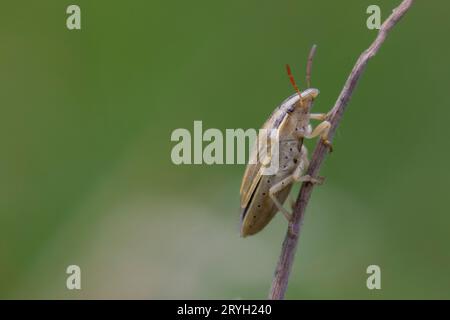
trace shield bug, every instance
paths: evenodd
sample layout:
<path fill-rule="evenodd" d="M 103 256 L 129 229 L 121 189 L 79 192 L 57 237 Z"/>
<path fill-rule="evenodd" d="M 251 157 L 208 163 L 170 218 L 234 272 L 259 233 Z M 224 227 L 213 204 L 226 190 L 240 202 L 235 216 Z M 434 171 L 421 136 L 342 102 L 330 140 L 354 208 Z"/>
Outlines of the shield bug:
<path fill-rule="evenodd" d="M 288 196 L 294 182 L 301 182 L 308 181 L 314 183 L 321 183 L 322 179 L 304 175 L 309 163 L 306 146 L 302 142 L 307 138 L 320 137 L 331 149 L 331 145 L 327 138 L 330 125 L 327 114 L 315 114 L 309 113 L 315 99 L 319 93 L 318 89 L 310 88 L 310 72 L 316 47 L 313 46 L 309 55 L 306 72 L 306 81 L 308 89 L 300 92 L 288 65 L 286 65 L 287 71 L 290 81 L 296 92 L 285 100 L 275 109 L 261 129 L 275 130 L 278 138 L 278 154 L 270 154 L 269 161 L 274 157 L 278 157 L 278 168 L 275 174 L 265 174 L 264 170 L 267 160 L 250 161 L 246 168 L 240 188 L 241 203 L 241 237 L 252 235 L 262 230 L 271 220 L 279 210 L 290 223 L 292 214 L 282 206 Z M 255 145 L 250 159 L 260 158 L 261 148 Z M 313 130 L 310 124 L 310 119 L 323 121 Z"/>

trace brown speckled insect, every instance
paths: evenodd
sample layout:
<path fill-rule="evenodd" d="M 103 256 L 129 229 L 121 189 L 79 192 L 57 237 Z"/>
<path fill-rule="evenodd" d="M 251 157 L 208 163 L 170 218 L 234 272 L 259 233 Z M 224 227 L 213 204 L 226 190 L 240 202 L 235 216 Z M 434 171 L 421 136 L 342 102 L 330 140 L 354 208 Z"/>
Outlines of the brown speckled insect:
<path fill-rule="evenodd" d="M 282 206 L 288 196 L 294 182 L 300 182 L 309 181 L 313 183 L 321 183 L 323 178 L 315 178 L 304 174 L 309 164 L 307 150 L 303 143 L 305 138 L 309 139 L 319 136 L 331 149 L 331 145 L 327 138 L 330 125 L 327 114 L 311 114 L 310 110 L 316 97 L 320 94 L 318 89 L 310 88 L 310 71 L 316 46 L 313 46 L 308 59 L 306 77 L 307 89 L 301 92 L 296 85 L 289 66 L 286 65 L 288 75 L 296 93 L 286 99 L 274 111 L 262 127 L 264 129 L 277 129 L 279 140 L 278 154 L 279 158 L 279 169 L 275 174 L 264 175 L 262 161 L 255 161 L 248 164 L 245 171 L 240 189 L 241 201 L 241 237 L 252 235 L 262 230 L 271 220 L 279 210 L 290 223 L 292 214 Z M 313 130 L 310 124 L 310 119 L 323 121 Z M 259 147 L 255 145 L 251 158 L 257 157 Z"/>

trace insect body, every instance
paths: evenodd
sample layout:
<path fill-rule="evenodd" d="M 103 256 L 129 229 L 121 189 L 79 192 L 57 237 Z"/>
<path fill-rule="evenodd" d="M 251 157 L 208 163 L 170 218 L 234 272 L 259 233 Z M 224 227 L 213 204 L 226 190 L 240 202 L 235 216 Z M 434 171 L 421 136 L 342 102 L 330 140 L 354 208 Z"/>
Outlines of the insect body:
<path fill-rule="evenodd" d="M 264 125 L 262 129 L 277 129 L 279 140 L 278 155 L 272 153 L 270 157 L 279 156 L 279 164 L 277 172 L 269 175 L 264 175 L 264 167 L 260 161 L 254 161 L 249 163 L 245 171 L 240 190 L 241 198 L 241 236 L 253 235 L 263 229 L 271 220 L 278 211 L 282 212 L 287 219 L 291 221 L 291 215 L 288 210 L 284 208 L 283 204 L 288 196 L 294 182 L 309 181 L 313 183 L 321 183 L 320 179 L 304 175 L 309 163 L 306 148 L 303 143 L 305 138 L 313 138 L 319 136 L 331 147 L 327 139 L 330 124 L 326 119 L 328 114 L 311 114 L 310 110 L 315 99 L 319 93 L 318 89 L 310 88 L 302 92 L 299 91 L 292 77 L 288 66 L 288 73 L 297 92 L 285 100 L 272 114 Z M 310 124 L 310 119 L 325 120 L 313 130 Z M 260 151 L 256 145 L 252 154 L 253 159 Z"/>

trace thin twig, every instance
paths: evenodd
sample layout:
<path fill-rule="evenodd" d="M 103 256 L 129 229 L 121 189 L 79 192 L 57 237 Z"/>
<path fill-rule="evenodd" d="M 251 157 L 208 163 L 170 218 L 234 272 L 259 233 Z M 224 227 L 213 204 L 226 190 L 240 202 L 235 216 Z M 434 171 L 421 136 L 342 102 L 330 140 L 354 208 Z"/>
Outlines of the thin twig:
<path fill-rule="evenodd" d="M 335 104 L 330 113 L 330 118 L 331 126 L 328 138 L 331 142 L 348 103 L 356 86 L 359 79 L 362 74 L 369 59 L 375 55 L 385 40 L 389 31 L 394 27 L 409 9 L 414 0 L 403 0 L 402 2 L 385 21 L 381 27 L 376 38 L 369 48 L 361 54 L 353 68 Z M 311 195 L 314 185 L 308 182 L 302 184 L 294 209 L 292 227 L 294 232 L 288 230 L 283 243 L 281 252 L 269 294 L 269 299 L 283 299 L 287 288 L 289 276 L 293 263 L 297 245 L 301 227 L 303 222 L 305 211 Z M 323 142 L 319 142 L 314 152 L 308 169 L 307 174 L 314 177 L 318 175 L 320 167 L 328 151 L 328 147 Z"/>

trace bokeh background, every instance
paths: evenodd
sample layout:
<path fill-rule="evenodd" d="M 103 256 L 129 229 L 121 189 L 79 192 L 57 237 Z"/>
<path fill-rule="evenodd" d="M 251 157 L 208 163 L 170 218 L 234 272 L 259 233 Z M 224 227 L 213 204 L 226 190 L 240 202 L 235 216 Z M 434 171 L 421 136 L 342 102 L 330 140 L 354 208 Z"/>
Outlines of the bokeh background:
<path fill-rule="evenodd" d="M 314 110 L 325 112 L 332 107 L 357 57 L 373 40 L 377 32 L 366 28 L 366 9 L 371 3 L 381 6 L 383 20 L 400 1 L 303 1 L 299 0 L 153 1 L 11 1 L 3 4 L 0 22 L 0 298 L 203 298 L 266 298 L 287 224 L 280 215 L 260 234 L 244 239 L 239 237 L 239 189 L 244 165 L 174 165 L 171 161 L 171 132 L 177 128 L 193 129 L 193 120 L 202 120 L 204 128 L 258 128 L 275 107 L 293 91 L 285 74 L 284 63 L 290 63 L 298 82 L 304 87 L 305 62 L 310 46 L 315 42 L 318 46 L 311 82 L 321 91 Z M 449 125 L 450 114 L 448 16 L 450 1 L 418 1 L 385 42 L 378 55 L 370 62 L 354 94 L 334 142 L 335 152 L 328 158 L 321 172 L 327 183 L 315 189 L 307 214 L 287 295 L 291 299 L 450 298 Z M 82 267 L 82 291 L 66 290 L 66 267 L 72 263 Z M 78 3 L 82 14 L 82 31 L 69 31 L 66 27 L 66 7 Z M 373 263 L 382 269 L 382 290 L 366 289 L 366 268 Z"/>

